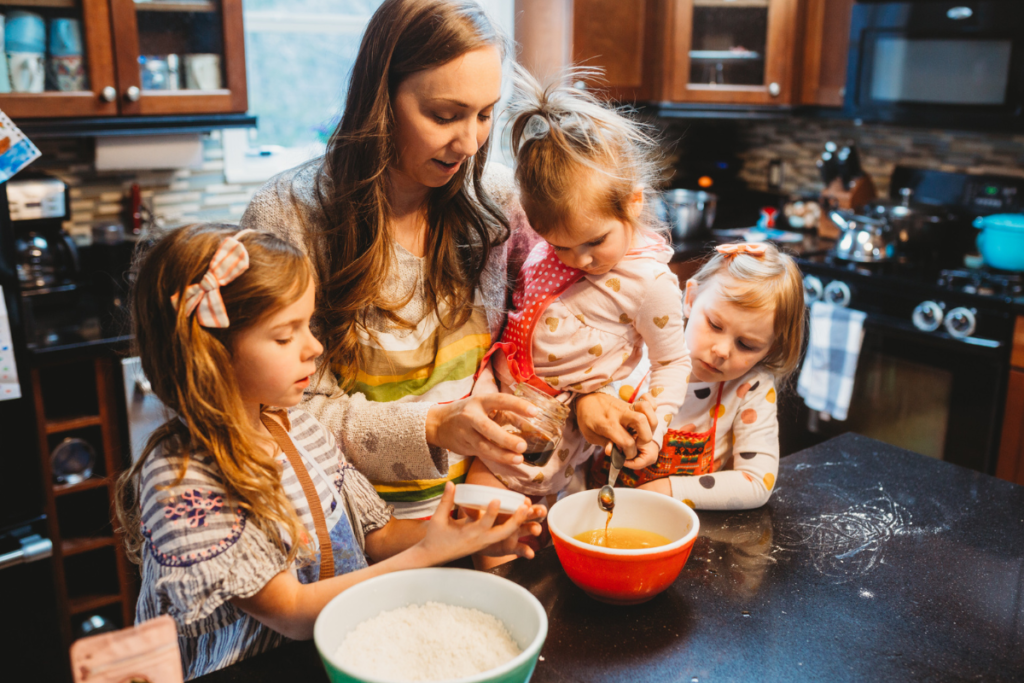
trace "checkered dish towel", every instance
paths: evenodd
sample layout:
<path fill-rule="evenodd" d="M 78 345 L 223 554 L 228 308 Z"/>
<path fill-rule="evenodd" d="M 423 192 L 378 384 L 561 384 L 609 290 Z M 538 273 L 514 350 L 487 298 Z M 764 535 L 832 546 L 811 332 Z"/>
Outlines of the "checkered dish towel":
<path fill-rule="evenodd" d="M 864 334 L 863 325 L 866 313 L 821 302 L 816 302 L 811 305 L 809 345 L 797 385 L 797 393 L 803 397 L 807 406 L 813 410 L 828 413 L 837 420 L 846 420 L 853 390 L 855 374 Z"/>

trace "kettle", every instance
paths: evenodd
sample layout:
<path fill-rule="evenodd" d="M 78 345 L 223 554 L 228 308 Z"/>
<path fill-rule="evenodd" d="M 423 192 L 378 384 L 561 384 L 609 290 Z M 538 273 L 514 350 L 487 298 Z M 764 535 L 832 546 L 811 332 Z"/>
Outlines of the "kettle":
<path fill-rule="evenodd" d="M 873 263 L 890 261 L 895 258 L 895 244 L 897 240 L 887 224 L 884 220 L 834 210 L 829 213 L 829 218 L 843 231 L 833 253 L 836 257 L 845 260 L 862 263 Z"/>

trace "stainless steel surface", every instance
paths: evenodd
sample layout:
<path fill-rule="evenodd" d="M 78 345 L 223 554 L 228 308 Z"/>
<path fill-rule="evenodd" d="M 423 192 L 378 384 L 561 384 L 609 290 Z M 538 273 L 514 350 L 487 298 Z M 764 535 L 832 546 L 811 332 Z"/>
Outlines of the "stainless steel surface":
<path fill-rule="evenodd" d="M 829 215 L 832 221 L 843 231 L 833 253 L 837 258 L 860 263 L 871 263 L 889 261 L 896 257 L 895 238 L 892 232 L 882 220 L 870 217 L 854 215 L 847 212 L 831 211 Z"/>
<path fill-rule="evenodd" d="M 976 329 L 976 317 L 974 311 L 963 307 L 957 307 L 952 310 L 946 315 L 944 323 L 947 332 L 952 336 L 959 339 L 970 337 Z"/>
<path fill-rule="evenodd" d="M 841 307 L 846 307 L 850 302 L 852 296 L 848 285 L 842 281 L 836 280 L 829 283 L 825 288 L 823 294 L 823 301 Z"/>
<path fill-rule="evenodd" d="M 613 445 L 610 459 L 608 483 L 599 490 L 598 500 L 598 504 L 601 509 L 606 512 L 613 512 L 615 504 L 615 498 L 614 487 L 625 461 L 625 457 L 622 451 L 618 447 Z"/>
<path fill-rule="evenodd" d="M 107 86 L 102 89 L 100 96 L 101 100 L 105 102 L 113 102 L 116 98 L 116 89 L 112 86 Z"/>
<path fill-rule="evenodd" d="M 0 555 L 0 569 L 22 564 L 25 564 L 47 558 L 52 555 L 52 541 L 35 534 L 30 536 L 20 539 L 21 549 Z"/>
<path fill-rule="evenodd" d="M 934 301 L 925 301 L 918 305 L 914 310 L 912 316 L 913 324 L 919 329 L 926 332 L 931 332 L 936 330 L 942 325 L 944 314 L 942 306 Z"/>
<path fill-rule="evenodd" d="M 136 86 L 131 86 L 126 89 L 125 93 L 125 97 L 128 101 L 132 102 L 136 102 L 140 99 L 141 95 L 141 90 Z"/>
<path fill-rule="evenodd" d="M 958 217 L 946 207 L 913 203 L 913 189 L 905 187 L 900 190 L 901 199 L 897 201 L 880 200 L 868 203 L 863 209 L 864 215 L 884 221 L 896 239 L 898 249 L 911 250 L 932 245 L 940 245 L 946 237 L 941 230 L 956 222 Z"/>
<path fill-rule="evenodd" d="M 715 218 L 717 203 L 717 196 L 707 192 L 682 189 L 671 189 L 661 194 L 661 203 L 664 210 L 664 218 L 669 225 L 674 239 L 679 240 L 688 239 L 705 234 L 712 228 Z"/>
<path fill-rule="evenodd" d="M 150 383 L 142 371 L 140 359 L 136 357 L 122 359 L 122 370 L 128 419 L 128 428 L 130 445 L 133 462 L 139 458 L 150 435 L 170 417 L 165 407 L 152 391 Z"/>
<path fill-rule="evenodd" d="M 820 279 L 813 275 L 806 275 L 803 280 L 806 300 L 810 303 L 812 303 L 821 299 L 823 294 L 823 285 Z"/>

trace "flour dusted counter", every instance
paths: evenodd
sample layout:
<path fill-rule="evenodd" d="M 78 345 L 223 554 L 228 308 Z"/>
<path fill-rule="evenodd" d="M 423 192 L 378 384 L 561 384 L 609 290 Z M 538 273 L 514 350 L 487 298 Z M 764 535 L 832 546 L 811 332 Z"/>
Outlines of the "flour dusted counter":
<path fill-rule="evenodd" d="M 647 604 L 617 609 L 594 602 L 566 578 L 552 549 L 543 550 L 533 562 L 517 561 L 496 572 L 530 589 L 548 612 L 550 630 L 533 682 L 665 682 L 846 680 L 1017 681 L 1024 678 L 1024 487 L 849 433 L 782 459 L 777 490 L 765 508 L 741 512 L 700 512 L 701 529 L 691 557 L 675 585 Z M 294 643 L 201 679 L 211 683 L 327 680 L 311 642 Z"/>

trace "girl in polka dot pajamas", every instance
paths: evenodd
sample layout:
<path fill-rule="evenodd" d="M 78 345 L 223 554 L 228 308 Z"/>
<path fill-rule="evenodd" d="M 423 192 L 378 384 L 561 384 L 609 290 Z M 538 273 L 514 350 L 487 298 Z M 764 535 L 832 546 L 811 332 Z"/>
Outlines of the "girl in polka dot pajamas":
<path fill-rule="evenodd" d="M 775 486 L 779 456 L 776 382 L 784 380 L 798 365 L 803 340 L 805 312 L 801 274 L 793 259 L 770 244 L 723 244 L 687 283 L 684 304 L 686 344 L 690 350 L 693 368 L 682 409 L 673 417 L 657 463 L 637 473 L 623 471 L 623 483 L 670 495 L 698 509 L 748 509 L 764 505 Z"/>
<path fill-rule="evenodd" d="M 511 391 L 514 384 L 525 382 L 568 404 L 577 395 L 593 392 L 628 376 L 642 360 L 645 346 L 653 362 L 647 399 L 657 417 L 652 441 L 639 437 L 627 450 L 627 467 L 642 468 L 655 462 L 670 419 L 682 405 L 691 364 L 683 338 L 682 295 L 677 278 L 667 267 L 673 251 L 660 234 L 645 202 L 644 189 L 651 187 L 657 172 L 654 142 L 639 125 L 580 91 L 562 86 L 541 87 L 527 73 L 519 72 L 512 104 L 512 138 L 522 205 L 533 229 L 544 238 L 530 251 L 513 293 L 514 308 L 500 342 L 492 347 L 474 391 Z M 540 468 L 529 464 L 507 465 L 476 459 L 469 472 L 467 482 L 508 488 L 537 498 L 559 493 L 574 478 L 575 470 L 601 449 L 586 442 L 570 413 L 549 461 Z"/>

